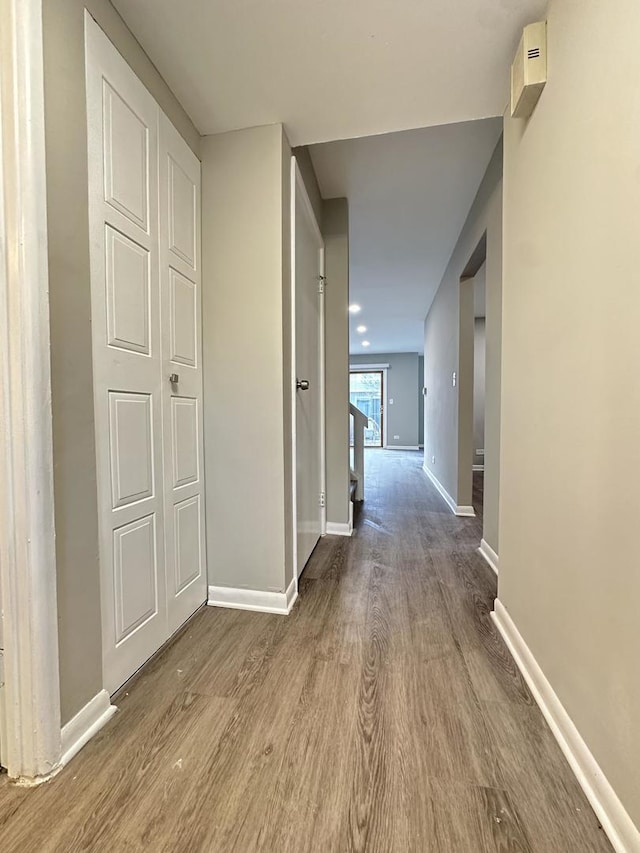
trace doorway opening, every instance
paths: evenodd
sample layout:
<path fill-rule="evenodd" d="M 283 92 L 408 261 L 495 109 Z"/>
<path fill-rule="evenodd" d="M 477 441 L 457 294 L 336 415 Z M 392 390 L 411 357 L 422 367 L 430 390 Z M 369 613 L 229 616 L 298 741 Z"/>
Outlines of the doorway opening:
<path fill-rule="evenodd" d="M 473 355 L 474 360 L 473 373 L 473 429 L 472 504 L 477 516 L 482 516 L 484 485 L 485 392 L 486 337 L 485 300 L 486 278 L 486 260 L 473 278 L 474 324 L 473 334 L 474 338 Z"/>
<path fill-rule="evenodd" d="M 364 447 L 369 448 L 384 448 L 384 400 L 385 386 L 383 370 L 352 371 L 350 373 L 350 384 L 349 391 L 350 403 L 362 412 L 367 418 L 367 425 L 364 432 Z M 350 437 L 350 444 L 353 448 L 354 441 L 353 428 Z"/>
<path fill-rule="evenodd" d="M 460 280 L 459 307 L 459 378 L 458 469 L 458 500 L 477 514 L 482 515 L 484 470 L 485 398 L 485 320 L 487 243 L 485 233 L 474 251 Z"/>

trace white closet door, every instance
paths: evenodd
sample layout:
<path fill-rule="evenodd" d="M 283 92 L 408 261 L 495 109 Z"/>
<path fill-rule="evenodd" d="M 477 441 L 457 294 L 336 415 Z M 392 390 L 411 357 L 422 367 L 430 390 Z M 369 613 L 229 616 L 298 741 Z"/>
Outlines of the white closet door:
<path fill-rule="evenodd" d="M 87 78 L 93 356 L 101 575 L 104 685 L 112 693 L 161 646 L 168 636 L 165 574 L 160 306 L 158 232 L 158 105 L 95 23 L 87 17 Z"/>
<path fill-rule="evenodd" d="M 175 631 L 206 599 L 207 586 L 205 564 L 203 430 L 201 339 L 200 198 L 200 163 L 165 115 L 161 113 L 159 122 L 160 180 L 160 256 L 163 370 L 164 469 L 165 473 L 165 543 L 169 632 Z"/>

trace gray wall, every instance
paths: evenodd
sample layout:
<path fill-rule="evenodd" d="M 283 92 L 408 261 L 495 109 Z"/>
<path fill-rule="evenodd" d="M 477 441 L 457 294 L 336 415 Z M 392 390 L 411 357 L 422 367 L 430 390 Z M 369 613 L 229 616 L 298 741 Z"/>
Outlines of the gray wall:
<path fill-rule="evenodd" d="M 425 384 L 427 391 L 425 402 L 425 464 L 459 505 L 471 505 L 472 425 L 473 390 L 472 375 L 473 347 L 473 298 L 472 277 L 479 268 L 486 250 L 486 377 L 485 400 L 485 459 L 483 536 L 495 551 L 499 551 L 498 511 L 499 495 L 500 402 L 502 253 L 502 140 L 494 152 L 453 252 L 425 322 Z M 453 388 L 452 375 L 456 371 L 458 384 Z"/>
<path fill-rule="evenodd" d="M 294 573 L 291 557 L 291 470 L 290 447 L 291 403 L 290 359 L 289 180 L 290 151 L 281 125 L 272 125 L 202 138 L 202 191 L 204 412 L 209 582 L 214 585 L 283 592 Z"/>
<path fill-rule="evenodd" d="M 500 548 L 500 598 L 632 819 L 640 828 L 640 671 L 638 662 L 640 582 L 637 527 L 640 514 L 640 431 L 638 237 L 640 197 L 638 129 L 640 121 L 638 98 L 640 6 L 636 0 L 615 2 L 552 0 L 548 14 L 549 80 L 531 120 L 505 120 L 504 317 Z"/>
<path fill-rule="evenodd" d="M 43 3 L 45 102 L 45 135 L 47 166 L 47 189 L 55 507 L 61 708 L 63 725 L 102 688 L 102 652 L 92 369 L 91 312 L 89 278 L 88 182 L 84 45 L 84 7 L 89 10 L 197 154 L 200 138 L 195 128 L 108 0 L 59 0 Z"/>
<path fill-rule="evenodd" d="M 418 394 L 420 386 L 419 371 L 419 355 L 415 353 L 377 353 L 373 355 L 352 355 L 349 360 L 352 365 L 373 364 L 388 364 L 386 397 L 389 404 L 385 410 L 387 447 L 391 448 L 395 446 L 418 448 L 419 443 L 419 401 Z"/>
<path fill-rule="evenodd" d="M 474 373 L 473 396 L 473 465 L 484 465 L 484 456 L 476 453 L 478 449 L 484 449 L 485 427 L 485 318 L 476 318 L 474 324 Z"/>
<path fill-rule="evenodd" d="M 350 515 L 349 480 L 349 388 L 348 380 L 349 348 L 348 308 L 349 290 L 349 215 L 347 199 L 342 198 L 323 201 L 323 234 L 325 242 L 325 270 L 327 281 L 325 296 L 325 334 L 326 338 L 325 371 L 326 399 L 326 458 L 327 480 L 327 521 L 339 524 L 348 524 Z"/>

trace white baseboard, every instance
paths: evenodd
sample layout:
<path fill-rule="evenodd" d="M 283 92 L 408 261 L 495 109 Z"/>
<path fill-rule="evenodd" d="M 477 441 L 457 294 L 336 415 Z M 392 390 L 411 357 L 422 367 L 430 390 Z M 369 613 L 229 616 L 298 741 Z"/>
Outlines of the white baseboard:
<path fill-rule="evenodd" d="M 499 572 L 499 556 L 483 538 L 478 550 L 490 567 L 491 567 L 497 576 Z"/>
<path fill-rule="evenodd" d="M 473 472 L 484 472 L 485 468 L 484 464 L 474 464 L 472 467 Z"/>
<path fill-rule="evenodd" d="M 426 465 L 422 465 L 424 471 L 447 504 L 456 516 L 465 517 L 475 517 L 475 512 L 472 506 L 457 505 L 453 498 L 448 493 L 439 481 Z"/>
<path fill-rule="evenodd" d="M 109 693 L 103 689 L 97 694 L 67 723 L 61 728 L 61 765 L 66 765 L 80 750 L 107 722 L 117 712 L 117 707 L 111 704 Z"/>
<path fill-rule="evenodd" d="M 285 592 L 277 592 L 217 586 L 209 586 L 207 605 L 212 606 L 287 615 L 291 610 L 298 594 L 296 579 L 293 579 Z"/>
<path fill-rule="evenodd" d="M 352 536 L 353 532 L 353 527 L 352 523 L 345 523 L 331 522 L 327 521 L 326 526 L 326 534 L 331 535 L 347 536 L 348 537 Z"/>
<path fill-rule="evenodd" d="M 391 450 L 401 450 L 416 451 L 420 449 L 418 445 L 410 446 L 393 445 L 389 444 L 386 449 Z"/>
<path fill-rule="evenodd" d="M 640 833 L 559 699 L 501 601 L 496 599 L 492 617 L 529 687 L 564 755 L 596 814 L 616 853 L 638 853 L 640 849 Z"/>

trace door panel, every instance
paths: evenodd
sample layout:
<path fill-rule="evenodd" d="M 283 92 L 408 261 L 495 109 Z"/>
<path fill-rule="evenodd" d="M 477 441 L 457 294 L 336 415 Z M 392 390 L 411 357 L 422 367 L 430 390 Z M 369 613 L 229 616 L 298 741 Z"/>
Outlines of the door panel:
<path fill-rule="evenodd" d="M 150 355 L 150 261 L 148 249 L 135 242 L 107 224 L 105 233 L 106 243 L 106 285 L 108 342 L 109 346 Z"/>
<path fill-rule="evenodd" d="M 197 339 L 196 331 L 197 325 L 197 299 L 198 295 L 195 283 L 179 273 L 176 269 L 169 268 L 170 282 L 170 332 L 171 336 L 170 355 L 170 361 L 192 367 L 197 367 L 196 359 Z"/>
<path fill-rule="evenodd" d="M 138 110 L 142 102 L 138 95 L 140 84 L 131 86 L 112 86 L 105 77 L 103 81 L 104 175 L 105 201 L 113 206 L 145 231 L 148 231 L 150 192 L 150 128 L 145 119 L 139 113 L 146 109 Z M 127 77 L 126 68 L 120 77 Z M 147 100 L 151 97 L 145 92 Z"/>
<path fill-rule="evenodd" d="M 203 458 L 201 336 L 201 273 L 199 260 L 200 186 L 200 163 L 165 116 L 160 116 L 160 255 L 163 326 L 163 351 L 165 446 L 165 534 L 169 628 L 174 632 L 206 599 L 207 588 L 205 554 Z M 170 383 L 166 377 L 178 375 L 178 382 Z"/>
<path fill-rule="evenodd" d="M 311 207 L 299 180 L 294 180 L 295 287 L 295 366 L 297 379 L 309 381 L 308 390 L 296 390 L 296 458 L 297 574 L 300 575 L 322 533 L 323 513 L 320 497 L 324 487 L 322 443 L 323 439 L 321 314 L 322 300 L 320 284 L 322 272 L 322 242 Z"/>
<path fill-rule="evenodd" d="M 181 160 L 191 159 L 193 163 L 186 163 L 186 168 L 169 153 L 167 158 L 168 180 L 169 250 L 188 265 L 190 269 L 195 269 L 197 233 L 198 205 L 199 164 L 193 154 L 190 158 L 185 150 L 181 155 Z"/>
<path fill-rule="evenodd" d="M 200 573 L 202 561 L 202 556 L 200 548 L 201 540 L 201 524 L 202 518 L 200 502 L 200 495 L 196 495 L 174 505 L 176 556 L 176 591 L 180 592 L 197 579 Z"/>
<path fill-rule="evenodd" d="M 167 638 L 163 513 L 160 305 L 158 252 L 157 183 L 158 155 L 157 104 L 95 24 L 87 27 L 87 89 L 93 360 L 103 631 L 104 685 L 112 694 Z"/>
<path fill-rule="evenodd" d="M 173 466 L 173 484 L 175 488 L 198 482 L 199 474 L 198 419 L 198 399 L 172 396 L 171 400 L 172 412 L 172 427 L 171 431 Z"/>
<path fill-rule="evenodd" d="M 115 392 L 109 392 L 109 439 L 111 458 L 112 505 L 114 509 L 154 496 L 154 468 L 152 408 L 152 395 Z"/>
<path fill-rule="evenodd" d="M 148 620 L 158 615 L 158 570 L 156 548 L 155 513 L 137 520 L 114 531 L 114 553 L 116 614 L 116 644 L 120 644 L 128 636 Z"/>

